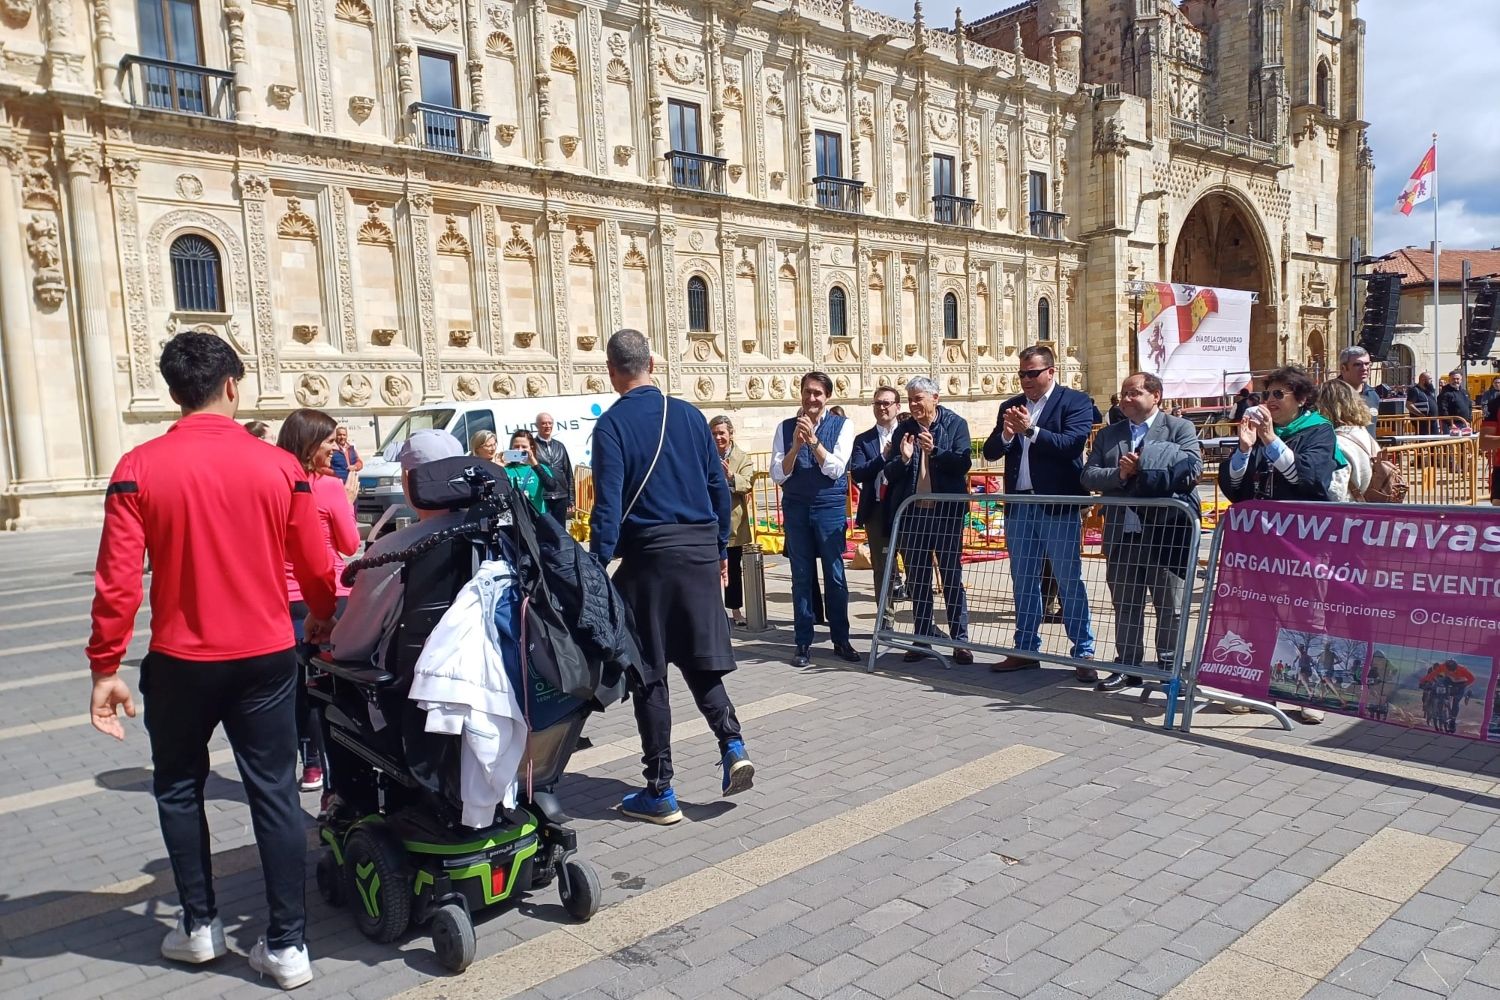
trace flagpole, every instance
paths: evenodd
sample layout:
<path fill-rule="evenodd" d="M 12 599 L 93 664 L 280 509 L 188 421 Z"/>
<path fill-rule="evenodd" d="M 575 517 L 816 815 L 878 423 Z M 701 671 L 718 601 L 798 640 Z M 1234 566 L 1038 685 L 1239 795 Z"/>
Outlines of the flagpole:
<path fill-rule="evenodd" d="M 1433 225 L 1434 229 L 1433 246 L 1433 345 L 1432 374 L 1434 382 L 1438 383 L 1440 366 L 1439 354 L 1440 348 L 1439 320 L 1440 314 L 1440 284 L 1439 280 L 1440 264 L 1440 247 L 1438 227 L 1438 174 L 1436 162 L 1436 147 L 1439 133 L 1432 132 L 1433 169 L 1431 173 L 1432 183 Z"/>

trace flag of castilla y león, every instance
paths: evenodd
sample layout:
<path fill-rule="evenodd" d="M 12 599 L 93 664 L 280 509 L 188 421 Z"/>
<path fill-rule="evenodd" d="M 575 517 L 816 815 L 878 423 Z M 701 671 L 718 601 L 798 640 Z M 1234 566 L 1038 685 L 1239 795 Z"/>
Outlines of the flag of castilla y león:
<path fill-rule="evenodd" d="M 1436 151 L 1434 144 L 1429 150 L 1409 179 L 1402 193 L 1398 198 L 1396 208 L 1402 215 L 1409 215 L 1416 205 L 1431 198 L 1433 193 L 1433 176 L 1435 172 Z"/>

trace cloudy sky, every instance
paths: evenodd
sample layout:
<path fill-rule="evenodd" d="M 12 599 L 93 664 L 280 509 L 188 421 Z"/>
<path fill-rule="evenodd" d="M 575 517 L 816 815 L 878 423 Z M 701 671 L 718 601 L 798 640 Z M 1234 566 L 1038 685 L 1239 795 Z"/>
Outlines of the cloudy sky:
<path fill-rule="evenodd" d="M 1420 205 L 1408 219 L 1394 211 L 1396 197 L 1428 148 L 1432 131 L 1439 132 L 1440 235 L 1446 247 L 1480 248 L 1500 246 L 1500 91 L 1493 72 L 1485 73 L 1500 53 L 1500 0 L 1360 0 L 1360 14 L 1367 22 L 1366 117 L 1371 123 L 1369 141 L 1376 155 L 1375 240 L 1377 252 L 1411 244 L 1427 247 L 1433 235 L 1430 204 Z M 910 19 L 912 8 L 910 0 L 857 0 L 861 5 Z M 974 3 L 961 4 L 970 19 L 1010 6 L 1010 0 Z M 952 3 L 943 7 L 940 18 L 931 14 L 936 5 L 928 1 L 929 20 L 950 24 Z"/>

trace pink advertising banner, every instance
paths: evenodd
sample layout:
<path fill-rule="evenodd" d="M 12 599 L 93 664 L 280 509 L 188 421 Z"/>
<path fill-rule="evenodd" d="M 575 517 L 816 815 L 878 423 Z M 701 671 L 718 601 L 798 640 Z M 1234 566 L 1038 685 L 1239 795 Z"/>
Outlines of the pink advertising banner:
<path fill-rule="evenodd" d="M 1500 513 L 1482 508 L 1461 512 L 1381 506 L 1255 501 L 1236 504 L 1226 512 L 1208 626 L 1198 671 L 1199 685 L 1262 700 L 1300 705 L 1479 740 L 1500 741 L 1500 721 L 1495 710 L 1496 662 L 1500 643 Z"/>

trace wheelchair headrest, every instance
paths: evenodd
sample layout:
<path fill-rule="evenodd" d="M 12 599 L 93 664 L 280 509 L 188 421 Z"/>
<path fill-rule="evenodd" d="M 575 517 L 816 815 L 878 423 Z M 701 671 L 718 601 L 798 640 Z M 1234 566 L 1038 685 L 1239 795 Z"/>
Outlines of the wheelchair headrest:
<path fill-rule="evenodd" d="M 508 497 L 511 491 L 509 480 L 503 468 L 491 462 L 472 456 L 460 456 L 430 462 L 411 470 L 408 486 L 409 500 L 413 507 L 425 510 L 454 510 L 465 509 L 480 501 L 483 489 L 493 488 L 497 497 Z"/>

